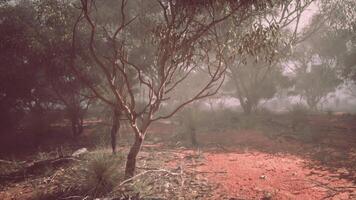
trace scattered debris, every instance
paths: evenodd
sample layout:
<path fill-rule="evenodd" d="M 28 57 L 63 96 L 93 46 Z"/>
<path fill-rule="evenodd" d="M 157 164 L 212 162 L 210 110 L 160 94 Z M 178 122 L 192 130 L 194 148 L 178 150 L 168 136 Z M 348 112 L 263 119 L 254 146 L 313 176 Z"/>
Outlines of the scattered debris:
<path fill-rule="evenodd" d="M 82 148 L 77 150 L 71 155 L 74 157 L 79 157 L 89 152 L 87 149 L 88 148 Z"/>

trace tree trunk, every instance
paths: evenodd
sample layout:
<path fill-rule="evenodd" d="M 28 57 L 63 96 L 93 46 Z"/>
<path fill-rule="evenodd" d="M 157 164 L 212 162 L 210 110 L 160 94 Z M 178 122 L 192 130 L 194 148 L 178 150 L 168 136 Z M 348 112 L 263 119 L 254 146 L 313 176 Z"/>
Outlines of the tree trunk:
<path fill-rule="evenodd" d="M 237 97 L 240 103 L 241 108 L 242 107 L 244 114 L 249 115 L 251 114 L 252 110 L 252 106 L 248 99 L 246 99 L 241 96 L 237 93 Z"/>
<path fill-rule="evenodd" d="M 79 118 L 74 117 L 71 119 L 72 133 L 75 138 L 82 134 L 83 130 L 83 119 L 79 119 Z"/>
<path fill-rule="evenodd" d="M 71 121 L 72 133 L 74 137 L 76 137 L 80 134 L 79 133 L 76 120 L 74 119 L 76 118 L 72 118 Z"/>
<path fill-rule="evenodd" d="M 115 109 L 113 113 L 112 122 L 111 135 L 111 139 L 112 153 L 115 154 L 116 154 L 116 150 L 117 138 L 117 133 L 120 129 L 120 123 L 119 119 L 121 114 L 119 110 Z"/>
<path fill-rule="evenodd" d="M 240 100 L 241 107 L 242 107 L 244 112 L 246 115 L 250 115 L 252 111 L 252 106 L 247 99 L 244 103 L 243 101 L 241 102 Z"/>
<path fill-rule="evenodd" d="M 195 128 L 192 128 L 190 131 L 190 135 L 192 144 L 195 148 L 196 146 L 197 148 L 198 144 L 196 137 L 196 132 Z"/>
<path fill-rule="evenodd" d="M 81 135 L 83 131 L 84 126 L 83 123 L 84 121 L 83 117 L 80 117 L 78 120 L 78 131 L 79 135 Z"/>
<path fill-rule="evenodd" d="M 143 136 L 136 135 L 134 144 L 132 146 L 130 149 L 127 159 L 125 171 L 125 179 L 128 179 L 134 176 L 136 167 L 136 159 L 138 154 L 141 149 L 144 138 Z"/>

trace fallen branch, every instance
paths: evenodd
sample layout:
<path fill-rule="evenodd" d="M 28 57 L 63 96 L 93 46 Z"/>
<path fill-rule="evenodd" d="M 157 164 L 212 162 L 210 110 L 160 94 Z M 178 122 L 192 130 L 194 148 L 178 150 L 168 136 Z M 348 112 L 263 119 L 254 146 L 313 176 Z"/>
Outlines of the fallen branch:
<path fill-rule="evenodd" d="M 343 187 L 330 187 L 328 184 L 313 180 L 311 180 L 309 181 L 315 184 L 315 186 L 324 188 L 329 190 L 329 194 L 322 198 L 323 199 L 330 199 L 341 193 L 348 192 L 352 193 L 356 187 L 352 186 L 348 187 L 349 186 Z"/>
<path fill-rule="evenodd" d="M 37 161 L 32 163 L 26 167 L 25 166 L 25 171 L 28 173 L 33 173 L 35 170 L 40 169 L 44 167 L 50 166 L 52 167 L 56 167 L 60 165 L 68 163 L 74 161 L 78 161 L 78 159 L 71 156 L 66 156 L 68 157 L 62 157 L 51 159 Z"/>
<path fill-rule="evenodd" d="M 19 162 L 15 161 L 11 161 L 3 160 L 0 159 L 0 164 L 7 164 L 11 165 L 18 164 L 23 164 L 27 162 L 25 161 Z"/>
<path fill-rule="evenodd" d="M 74 157 L 70 156 L 66 156 L 66 157 L 53 158 L 51 159 L 36 161 L 26 165 L 26 166 L 21 167 L 21 169 L 17 171 L 12 172 L 8 174 L 0 176 L 0 180 L 3 181 L 20 181 L 32 174 L 36 174 L 36 172 L 40 172 L 43 168 L 48 167 L 54 167 L 54 168 L 74 161 L 78 161 L 78 159 Z"/>
<path fill-rule="evenodd" d="M 119 187 L 138 178 L 139 177 L 140 177 L 148 173 L 158 172 L 162 172 L 170 174 L 174 176 L 177 176 L 181 174 L 179 173 L 174 173 L 164 169 L 159 169 L 155 170 L 151 170 L 145 171 L 141 173 L 137 174 L 137 175 L 122 182 L 117 186 Z"/>

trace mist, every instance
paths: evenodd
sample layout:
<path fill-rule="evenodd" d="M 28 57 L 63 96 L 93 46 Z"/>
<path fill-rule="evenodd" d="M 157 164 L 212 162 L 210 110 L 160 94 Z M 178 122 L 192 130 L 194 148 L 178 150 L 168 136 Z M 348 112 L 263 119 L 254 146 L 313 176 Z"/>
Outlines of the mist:
<path fill-rule="evenodd" d="M 352 0 L 273 0 L 249 1 L 239 0 L 221 1 L 199 0 L 51 0 L 2 0 L 0 4 L 0 199 L 38 200 L 42 199 L 101 200 L 180 200 L 187 199 L 216 200 L 259 199 L 263 200 L 296 199 L 356 199 L 356 2 Z"/>

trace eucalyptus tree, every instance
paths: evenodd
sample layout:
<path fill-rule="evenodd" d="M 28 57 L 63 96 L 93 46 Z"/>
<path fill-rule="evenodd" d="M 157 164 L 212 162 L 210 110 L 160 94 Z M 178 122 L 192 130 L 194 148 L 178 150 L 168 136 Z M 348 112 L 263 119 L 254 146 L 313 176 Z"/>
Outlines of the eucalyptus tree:
<path fill-rule="evenodd" d="M 318 32 L 319 38 L 315 41 L 321 55 L 325 58 L 334 59 L 341 76 L 345 82 L 349 82 L 346 84 L 351 87 L 356 81 L 356 2 L 351 0 L 340 1 L 332 0 L 319 1 L 320 14 L 313 20 L 313 25 L 319 21 L 321 21 L 323 25 L 322 30 Z"/>
<path fill-rule="evenodd" d="M 15 131 L 20 129 L 22 119 L 27 115 L 31 114 L 43 120 L 37 120 L 33 121 L 33 128 L 38 127 L 38 133 L 42 132 L 46 121 L 44 115 L 47 109 L 53 109 L 53 98 L 52 93 L 48 87 L 43 67 L 42 67 L 44 51 L 40 43 L 35 30 L 38 26 L 35 13 L 36 12 L 31 2 L 22 1 L 15 5 L 5 2 L 0 5 L 0 35 L 1 39 L 0 48 L 1 53 L 0 58 L 0 68 L 1 72 L 0 79 L 0 106 L 2 111 L 0 119 L 0 123 L 1 128 L 10 128 Z"/>
<path fill-rule="evenodd" d="M 326 100 L 328 94 L 333 93 L 343 81 L 353 81 L 355 77 L 354 65 L 356 67 L 355 57 L 356 53 L 355 42 L 355 30 L 356 2 L 352 1 L 341 1 L 328 0 L 318 2 L 319 10 L 313 17 L 310 25 L 305 28 L 306 31 L 319 27 L 313 32 L 316 33 L 311 35 L 301 43 L 294 54 L 294 58 L 296 66 L 296 84 L 295 88 L 298 94 L 306 101 L 310 108 L 316 110 L 322 101 Z"/>
<path fill-rule="evenodd" d="M 70 121 L 73 135 L 75 137 L 79 136 L 83 131 L 84 116 L 91 102 L 95 99 L 79 80 L 75 75 L 70 67 L 71 61 L 71 39 L 72 27 L 74 22 L 76 9 L 70 3 L 70 1 L 33 1 L 33 5 L 36 12 L 36 16 L 38 23 L 38 27 L 35 28 L 36 30 L 39 43 L 44 48 L 43 63 L 42 63 L 46 78 L 54 97 L 57 101 L 56 103 L 64 107 L 65 112 Z M 86 64 L 90 64 L 89 59 L 83 56 L 86 50 L 83 48 L 78 49 L 78 55 L 84 60 L 85 58 Z M 95 76 L 87 74 L 87 78 L 94 82 Z M 85 36 L 85 30 L 82 30 L 81 34 Z"/>
<path fill-rule="evenodd" d="M 0 106 L 5 112 L 4 118 L 11 119 L 14 113 L 18 113 L 15 121 L 21 122 L 21 116 L 34 115 L 29 119 L 34 120 L 31 127 L 35 127 L 37 123 L 41 126 L 45 125 L 49 119 L 46 115 L 59 110 L 64 110 L 71 123 L 73 135 L 77 136 L 83 131 L 83 118 L 85 113 L 92 98 L 89 90 L 87 90 L 74 74 L 70 68 L 71 60 L 71 36 L 76 9 L 71 5 L 71 1 L 44 1 L 37 0 L 31 1 L 3 2 L 0 7 L 1 27 L 1 61 L 1 92 Z M 77 55 L 89 65 L 91 61 L 87 58 L 83 57 L 85 49 L 80 48 Z M 80 35 L 85 35 L 84 30 L 82 30 Z M 88 79 L 93 82 L 92 75 Z M 13 126 L 19 127 L 19 123 Z"/>
<path fill-rule="evenodd" d="M 223 64 L 227 66 L 227 73 L 229 80 L 226 89 L 233 91 L 230 96 L 237 98 L 241 106 L 246 114 L 250 114 L 253 110 L 256 110 L 260 100 L 272 98 L 278 90 L 292 86 L 289 78 L 282 73 L 291 53 L 291 48 L 314 31 L 311 30 L 301 33 L 300 27 L 300 19 L 303 13 L 314 0 L 306 1 L 285 1 L 278 8 L 274 8 L 264 10 L 257 16 L 241 23 L 233 18 L 225 21 L 225 34 L 223 39 L 225 44 Z M 245 40 L 249 41 L 251 38 L 257 43 L 245 42 Z M 257 45 L 259 47 L 251 50 L 249 46 L 253 47 Z M 241 51 L 252 55 L 241 55 Z"/>
<path fill-rule="evenodd" d="M 77 44 L 76 30 L 82 23 L 92 31 L 87 43 L 91 56 L 105 78 L 105 84 L 99 88 L 90 84 L 77 72 L 78 77 L 83 81 L 100 100 L 112 106 L 122 109 L 133 131 L 134 142 L 129 151 L 126 164 L 125 175 L 128 179 L 134 175 L 136 163 L 136 158 L 141 148 L 149 126 L 155 121 L 169 118 L 186 105 L 201 99 L 215 94 L 221 86 L 225 77 L 226 66 L 222 65 L 222 56 L 224 45 L 219 35 L 223 33 L 218 30 L 220 24 L 231 17 L 240 23 L 271 7 L 280 5 L 281 1 L 187 1 L 164 0 L 152 1 L 142 0 L 132 1 L 122 0 L 117 8 L 118 23 L 108 27 L 97 22 L 99 1 L 81 0 L 81 11 L 77 19 L 77 24 L 73 32 L 73 44 Z M 171 94 L 181 84 L 203 64 L 206 78 L 201 87 L 191 96 L 187 97 L 173 108 L 163 114 L 159 112 L 163 104 L 168 104 L 172 101 Z M 251 54 L 258 46 L 255 35 L 262 39 L 264 35 L 253 29 L 249 37 L 245 37 L 243 44 L 251 44 L 247 50 L 243 47 L 241 53 L 246 51 Z M 139 105 L 139 101 L 136 90 L 145 91 L 144 103 Z M 100 51 L 97 42 L 106 41 L 106 51 Z M 106 38 L 102 37 L 101 30 L 105 31 Z"/>
<path fill-rule="evenodd" d="M 327 95 L 335 91 L 338 85 L 340 85 L 341 81 L 337 75 L 335 68 L 331 66 L 326 63 L 316 64 L 312 64 L 304 64 L 303 67 L 299 67 L 296 71 L 296 83 L 295 87 L 296 93 L 300 95 L 301 98 L 305 100 L 308 106 L 313 110 L 318 110 L 318 105 L 327 99 Z"/>
<path fill-rule="evenodd" d="M 320 35 L 316 34 L 298 46 L 298 47 L 294 53 L 295 77 L 295 91 L 307 104 L 312 110 L 317 110 L 320 103 L 327 100 L 328 94 L 333 93 L 342 82 L 337 66 L 337 60 L 335 57 L 331 57 L 325 56 L 320 48 L 319 43 Z"/>

